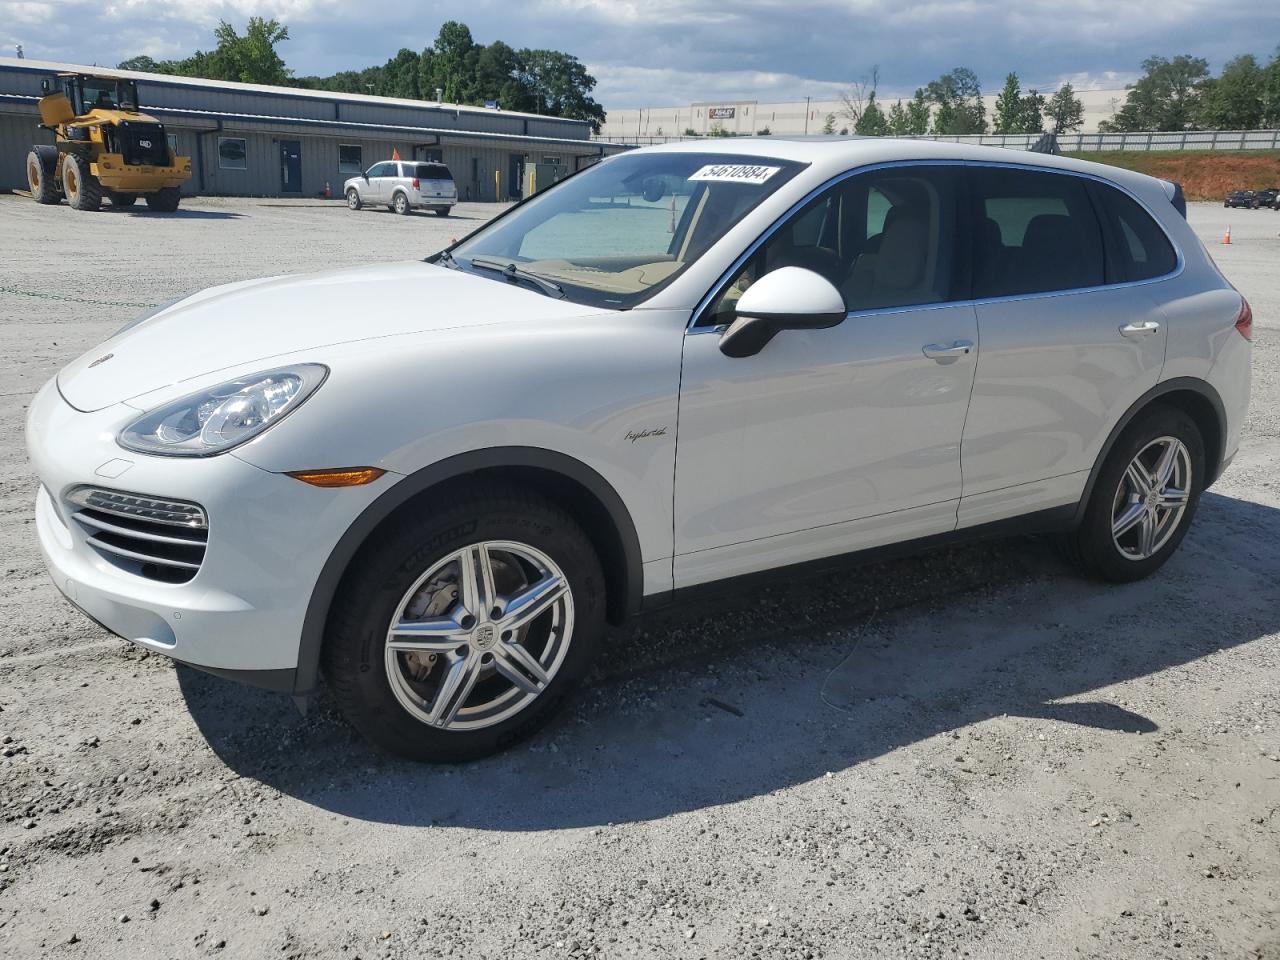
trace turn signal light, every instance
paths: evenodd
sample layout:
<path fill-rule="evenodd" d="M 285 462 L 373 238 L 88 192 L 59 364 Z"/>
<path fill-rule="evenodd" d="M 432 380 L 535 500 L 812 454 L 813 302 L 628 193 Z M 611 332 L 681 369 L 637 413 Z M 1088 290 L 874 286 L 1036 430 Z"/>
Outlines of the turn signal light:
<path fill-rule="evenodd" d="M 320 487 L 340 487 L 364 485 L 372 482 L 382 476 L 387 471 L 374 467 L 348 467 L 317 470 L 289 471 L 287 475 L 308 484 Z"/>
<path fill-rule="evenodd" d="M 1235 327 L 1240 334 L 1247 340 L 1252 340 L 1252 336 L 1253 320 L 1251 308 L 1248 302 L 1242 296 L 1242 306 L 1236 322 Z"/>

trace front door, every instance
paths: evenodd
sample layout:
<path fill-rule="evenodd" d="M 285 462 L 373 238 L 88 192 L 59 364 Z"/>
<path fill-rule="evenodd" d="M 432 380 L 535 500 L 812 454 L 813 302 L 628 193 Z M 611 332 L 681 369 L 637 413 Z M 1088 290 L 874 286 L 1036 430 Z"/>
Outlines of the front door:
<path fill-rule="evenodd" d="M 907 166 L 859 174 L 833 186 L 782 224 L 750 255 L 691 328 L 685 340 L 678 431 L 675 506 L 675 582 L 678 587 L 954 529 L 961 490 L 960 442 L 977 360 L 976 310 L 962 299 L 967 273 L 957 244 L 959 168 Z M 841 290 L 850 314 L 841 324 L 826 330 L 781 332 L 756 356 L 734 359 L 719 352 L 719 329 L 733 317 L 733 304 L 752 281 L 780 266 L 801 266 L 824 275 Z"/>
<path fill-rule="evenodd" d="M 287 194 L 298 194 L 302 193 L 301 168 L 301 144 L 299 140 L 280 140 L 281 164 L 281 192 Z"/>

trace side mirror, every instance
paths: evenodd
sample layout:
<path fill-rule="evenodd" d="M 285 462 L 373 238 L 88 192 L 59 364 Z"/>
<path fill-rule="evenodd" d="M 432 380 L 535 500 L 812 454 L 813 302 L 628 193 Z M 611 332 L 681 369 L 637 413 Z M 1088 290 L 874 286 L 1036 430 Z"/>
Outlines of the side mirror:
<path fill-rule="evenodd" d="M 719 349 L 726 356 L 740 358 L 756 355 L 780 331 L 790 329 L 821 329 L 835 326 L 845 319 L 847 312 L 842 296 L 832 283 L 814 271 L 794 266 L 786 266 L 772 271 L 753 283 L 737 302 L 736 318 L 720 337 Z"/>

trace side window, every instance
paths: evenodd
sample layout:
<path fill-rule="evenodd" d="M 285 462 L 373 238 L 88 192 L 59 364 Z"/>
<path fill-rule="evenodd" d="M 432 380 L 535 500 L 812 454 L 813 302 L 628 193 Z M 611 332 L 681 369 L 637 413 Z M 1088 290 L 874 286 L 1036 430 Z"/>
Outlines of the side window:
<path fill-rule="evenodd" d="M 896 167 L 854 176 L 829 188 L 780 225 L 739 270 L 703 321 L 714 325 L 732 322 L 737 301 L 754 280 L 783 266 L 800 266 L 823 275 L 842 293 L 848 312 L 939 303 L 952 299 L 959 273 L 956 261 L 957 169 L 933 165 Z"/>
<path fill-rule="evenodd" d="M 1098 184 L 1094 188 L 1110 231 L 1115 254 L 1114 258 L 1119 274 L 1114 279 L 1121 282 L 1151 279 L 1171 273 L 1177 266 L 1177 254 L 1162 229 L 1145 210 L 1131 198 L 1115 188 Z"/>
<path fill-rule="evenodd" d="M 368 174 L 370 178 L 394 176 L 394 164 L 390 162 L 382 162 L 374 165 L 369 169 Z"/>
<path fill-rule="evenodd" d="M 973 295 L 977 299 L 1092 287 L 1104 284 L 1104 258 L 1101 229 L 1089 198 L 1088 181 L 1071 175 L 991 168 L 971 171 L 976 225 Z"/>

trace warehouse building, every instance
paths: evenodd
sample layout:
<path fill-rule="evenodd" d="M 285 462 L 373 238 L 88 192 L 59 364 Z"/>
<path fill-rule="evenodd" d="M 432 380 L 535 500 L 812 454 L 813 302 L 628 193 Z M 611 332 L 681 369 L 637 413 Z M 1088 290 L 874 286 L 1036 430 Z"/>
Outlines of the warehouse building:
<path fill-rule="evenodd" d="M 328 187 L 339 196 L 342 181 L 397 153 L 402 159 L 443 160 L 453 172 L 461 200 L 517 199 L 522 193 L 525 166 L 538 163 L 568 173 L 625 147 L 593 140 L 587 122 L 469 106 L 226 82 L 0 57 L 0 190 L 26 189 L 25 158 L 33 143 L 53 143 L 53 134 L 37 127 L 41 80 L 64 70 L 137 79 L 141 108 L 165 124 L 173 150 L 192 159 L 193 176 L 183 188 L 186 193 L 263 196 L 318 196 Z"/>

